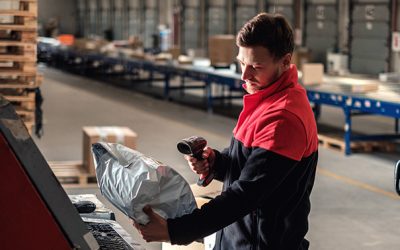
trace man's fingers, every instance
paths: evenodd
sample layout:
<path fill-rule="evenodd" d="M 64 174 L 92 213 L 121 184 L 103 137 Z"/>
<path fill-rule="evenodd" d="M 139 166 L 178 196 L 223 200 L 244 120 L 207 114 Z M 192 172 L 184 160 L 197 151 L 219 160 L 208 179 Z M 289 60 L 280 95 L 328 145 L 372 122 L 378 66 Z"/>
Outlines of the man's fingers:
<path fill-rule="evenodd" d="M 139 225 L 135 220 L 131 219 L 130 220 L 131 222 L 134 227 L 138 230 L 139 230 Z"/>
<path fill-rule="evenodd" d="M 191 163 L 196 163 L 198 160 L 194 157 L 192 157 L 188 155 L 184 155 L 185 160 L 186 160 Z"/>
<path fill-rule="evenodd" d="M 152 218 L 156 215 L 155 214 L 153 210 L 150 205 L 146 205 L 143 209 L 143 212 L 147 214 L 147 217 L 148 215 L 151 219 Z"/>
<path fill-rule="evenodd" d="M 200 164 L 194 164 L 192 167 L 193 170 L 196 171 L 208 171 L 209 167 L 209 163 L 205 160 L 201 162 L 198 163 Z"/>
<path fill-rule="evenodd" d="M 144 240 L 148 241 L 146 242 L 153 241 L 152 237 L 152 233 L 149 228 L 145 225 L 140 225 L 138 230 L 142 236 Z"/>
<path fill-rule="evenodd" d="M 203 159 L 207 159 L 209 157 L 210 153 L 208 150 L 204 150 L 206 151 L 203 151 L 202 155 Z"/>
<path fill-rule="evenodd" d="M 152 209 L 150 205 L 146 205 L 143 207 L 143 211 L 147 214 L 152 212 Z"/>
<path fill-rule="evenodd" d="M 196 173 L 197 174 L 201 175 L 199 174 L 205 174 L 209 172 L 209 168 L 207 167 L 208 168 L 204 168 L 201 170 L 197 170 Z"/>

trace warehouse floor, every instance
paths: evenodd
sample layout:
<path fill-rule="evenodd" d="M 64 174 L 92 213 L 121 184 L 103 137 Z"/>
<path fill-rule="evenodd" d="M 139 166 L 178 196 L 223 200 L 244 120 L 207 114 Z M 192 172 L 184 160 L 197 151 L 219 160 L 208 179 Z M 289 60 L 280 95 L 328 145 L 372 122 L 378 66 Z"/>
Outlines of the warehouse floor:
<path fill-rule="evenodd" d="M 235 119 L 207 113 L 201 110 L 154 98 L 85 78 L 42 66 L 41 69 L 44 73 L 44 82 L 41 89 L 45 100 L 43 105 L 44 117 L 44 135 L 41 139 L 33 138 L 48 161 L 70 161 L 82 159 L 82 126 L 127 126 L 139 134 L 138 150 L 175 168 L 191 183 L 196 182 L 196 177 L 189 169 L 176 149 L 176 143 L 182 138 L 192 135 L 201 135 L 207 139 L 210 146 L 220 149 L 228 145 L 232 130 L 235 124 Z M 399 249 L 400 235 L 400 200 L 393 190 L 393 166 L 400 157 L 394 153 L 357 153 L 347 157 L 338 151 L 330 149 L 320 148 L 319 168 L 312 197 L 312 208 L 310 216 L 310 228 L 307 238 L 311 243 L 310 249 L 326 250 L 335 249 Z M 354 121 L 354 128 L 360 131 L 388 132 L 393 130 L 393 120 L 382 117 L 361 117 Z M 149 250 L 162 249 L 159 243 L 145 243 L 138 235 L 125 216 L 115 210 L 117 219 L 129 233 Z M 339 109 L 323 107 L 321 121 L 339 126 L 343 123 L 343 117 Z M 87 193 L 96 193 L 107 206 L 112 207 L 100 194 L 97 188 L 66 188 L 68 194 Z"/>

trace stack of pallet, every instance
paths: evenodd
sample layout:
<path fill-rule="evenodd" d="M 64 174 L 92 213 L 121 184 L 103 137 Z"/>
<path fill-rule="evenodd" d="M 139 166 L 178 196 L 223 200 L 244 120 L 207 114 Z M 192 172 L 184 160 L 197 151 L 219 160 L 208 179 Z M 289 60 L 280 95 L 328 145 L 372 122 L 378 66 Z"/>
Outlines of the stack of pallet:
<path fill-rule="evenodd" d="M 23 119 L 30 133 L 35 123 L 35 89 L 39 87 L 43 77 L 37 73 L 36 62 L 37 32 L 37 0 L 0 0 L 0 94 L 4 95 L 8 100 L 14 104 L 17 112 Z"/>

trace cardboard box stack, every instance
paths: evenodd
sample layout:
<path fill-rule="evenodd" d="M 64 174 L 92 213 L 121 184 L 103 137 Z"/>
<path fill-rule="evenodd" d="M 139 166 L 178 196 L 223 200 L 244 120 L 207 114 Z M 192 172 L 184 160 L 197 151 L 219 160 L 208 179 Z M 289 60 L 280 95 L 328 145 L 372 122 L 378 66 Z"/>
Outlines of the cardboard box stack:
<path fill-rule="evenodd" d="M 208 50 L 211 66 L 220 67 L 228 67 L 234 62 L 237 55 L 237 48 L 234 35 L 215 35 L 209 37 L 208 46 Z"/>
<path fill-rule="evenodd" d="M 42 81 L 42 76 L 37 73 L 36 64 L 37 30 L 37 0 L 31 0 L 27 1 L 21 0 L 5 1 L 0 1 L 0 9 L 1 13 L 0 24 L 0 94 L 5 96 L 9 101 L 13 103 L 17 112 L 22 118 L 31 133 L 35 122 L 35 94 L 34 89 L 38 88 Z"/>
<path fill-rule="evenodd" d="M 117 143 L 122 144 L 132 149 L 136 149 L 137 143 L 137 134 L 133 131 L 127 127 L 105 127 L 96 126 L 92 127 L 83 127 L 83 165 L 84 169 L 88 171 L 89 174 L 96 174 L 92 155 L 91 150 L 91 144 L 98 142 L 104 142 Z"/>

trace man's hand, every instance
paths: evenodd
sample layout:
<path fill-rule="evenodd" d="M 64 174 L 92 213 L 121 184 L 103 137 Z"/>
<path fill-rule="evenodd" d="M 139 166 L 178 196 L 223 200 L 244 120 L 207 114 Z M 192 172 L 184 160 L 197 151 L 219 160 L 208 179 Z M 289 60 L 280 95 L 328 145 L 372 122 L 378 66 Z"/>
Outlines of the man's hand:
<path fill-rule="evenodd" d="M 208 174 L 209 170 L 213 167 L 215 159 L 215 153 L 213 149 L 209 147 L 206 147 L 203 152 L 202 154 L 203 160 L 198 160 L 195 158 L 188 155 L 184 156 L 192 170 L 194 172 L 199 175 L 204 174 Z"/>
<path fill-rule="evenodd" d="M 166 220 L 156 213 L 153 210 L 149 205 L 146 205 L 143 209 L 143 210 L 148 216 L 150 220 L 148 224 L 145 225 L 141 225 L 133 221 L 133 224 L 138 230 L 141 234 L 143 238 L 147 242 L 157 241 L 161 242 L 165 242 L 170 241 L 167 223 Z"/>

